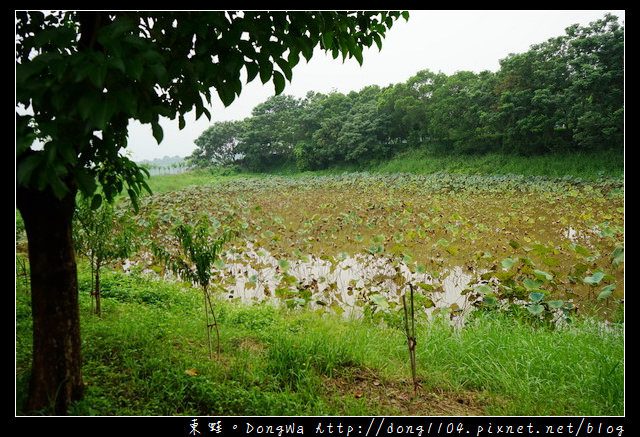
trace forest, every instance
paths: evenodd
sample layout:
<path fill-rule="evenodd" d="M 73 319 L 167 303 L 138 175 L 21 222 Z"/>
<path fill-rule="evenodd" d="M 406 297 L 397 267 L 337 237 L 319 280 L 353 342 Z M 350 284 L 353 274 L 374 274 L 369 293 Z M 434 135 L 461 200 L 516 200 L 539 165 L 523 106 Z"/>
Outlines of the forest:
<path fill-rule="evenodd" d="M 310 91 L 303 99 L 280 93 L 253 108 L 251 116 L 241 120 L 215 122 L 196 139 L 197 148 L 188 159 L 197 166 L 236 164 L 253 171 L 266 170 L 285 161 L 294 163 L 300 171 L 326 169 L 341 163 L 364 165 L 389 158 L 408 148 L 419 148 L 440 153 L 469 154 L 498 153 L 527 156 L 555 153 L 621 151 L 624 143 L 624 29 L 615 16 L 608 15 L 586 27 L 574 25 L 566 29 L 565 34 L 532 46 L 526 53 L 512 54 L 500 61 L 500 69 L 496 72 L 459 71 L 451 75 L 425 70 L 419 71 L 405 82 L 382 87 L 375 85 L 347 93 L 331 92 L 326 94 Z"/>

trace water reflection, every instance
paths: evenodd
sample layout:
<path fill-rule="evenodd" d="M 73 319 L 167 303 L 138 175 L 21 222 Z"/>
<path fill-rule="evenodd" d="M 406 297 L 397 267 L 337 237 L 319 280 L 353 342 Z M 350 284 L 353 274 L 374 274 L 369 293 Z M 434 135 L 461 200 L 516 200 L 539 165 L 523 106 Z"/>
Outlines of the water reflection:
<path fill-rule="evenodd" d="M 331 257 L 299 256 L 295 260 L 279 258 L 265 250 L 250 244 L 246 247 L 227 252 L 221 272 L 221 285 L 228 294 L 228 298 L 247 303 L 267 301 L 276 305 L 300 303 L 313 308 L 320 307 L 332 308 L 349 316 L 362 314 L 362 307 L 370 302 L 372 294 L 383 296 L 387 302 L 401 304 L 401 295 L 409 293 L 409 284 L 413 284 L 415 289 L 433 302 L 434 306 L 425 310 L 430 314 L 446 311 L 460 319 L 473 308 L 463 291 L 478 279 L 476 273 L 457 267 L 446 270 L 435 277 L 412 264 L 382 256 L 363 253 L 350 256 Z"/>

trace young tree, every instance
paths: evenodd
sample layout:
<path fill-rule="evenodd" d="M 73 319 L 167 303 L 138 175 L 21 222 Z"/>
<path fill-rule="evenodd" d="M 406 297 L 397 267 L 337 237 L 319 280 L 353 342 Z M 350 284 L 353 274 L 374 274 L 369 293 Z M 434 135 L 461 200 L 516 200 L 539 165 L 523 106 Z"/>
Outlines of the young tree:
<path fill-rule="evenodd" d="M 210 358 L 213 358 L 211 334 L 211 329 L 215 328 L 217 340 L 217 359 L 220 360 L 221 352 L 219 330 L 213 306 L 210 287 L 213 267 L 219 257 L 223 244 L 233 236 L 233 232 L 229 231 L 218 237 L 213 236 L 210 232 L 211 225 L 210 218 L 202 214 L 195 225 L 183 223 L 174 228 L 174 233 L 179 242 L 180 252 L 175 254 L 161 246 L 153 245 L 153 251 L 156 256 L 183 280 L 198 284 L 201 288 L 203 293 L 206 324 Z"/>
<path fill-rule="evenodd" d="M 117 210 L 113 204 L 105 202 L 98 206 L 91 204 L 90 199 L 83 198 L 77 204 L 74 218 L 73 237 L 76 250 L 90 259 L 93 289 L 91 294 L 95 301 L 95 313 L 101 317 L 100 271 L 102 267 L 108 263 L 129 256 L 135 248 L 136 232 L 129 216 L 124 214 L 122 210 Z"/>
<path fill-rule="evenodd" d="M 263 83 L 272 82 L 277 95 L 282 92 L 301 56 L 309 60 L 317 46 L 337 57 L 354 57 L 361 64 L 364 46 L 378 45 L 396 19 L 409 14 L 397 12 L 285 12 L 239 12 L 71 11 L 59 12 L 18 11 L 15 16 L 16 44 L 16 202 L 24 220 L 29 248 L 33 321 L 33 359 L 30 386 L 26 410 L 35 411 L 51 407 L 56 414 L 65 414 L 71 402 L 83 398 L 81 346 L 77 296 L 78 288 L 72 238 L 72 222 L 77 191 L 88 197 L 105 197 L 108 202 L 125 189 L 134 203 L 143 190 L 150 191 L 145 181 L 149 173 L 120 153 L 127 145 L 128 126 L 131 119 L 150 125 L 157 142 L 162 140 L 161 117 L 177 120 L 180 128 L 185 126 L 185 114 L 195 110 L 196 119 L 203 115 L 210 117 L 206 104 L 211 102 L 213 90 L 225 105 L 231 104 L 242 89 L 242 71 L 246 72 L 247 82 L 259 77 Z"/>

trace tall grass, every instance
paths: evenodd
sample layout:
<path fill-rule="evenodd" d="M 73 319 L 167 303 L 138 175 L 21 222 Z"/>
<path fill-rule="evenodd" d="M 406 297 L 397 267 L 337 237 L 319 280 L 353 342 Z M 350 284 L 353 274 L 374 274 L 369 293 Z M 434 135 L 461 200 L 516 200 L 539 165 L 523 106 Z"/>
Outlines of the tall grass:
<path fill-rule="evenodd" d="M 428 327 L 426 333 L 426 341 L 421 342 L 418 355 L 424 368 L 431 368 L 438 373 L 445 371 L 446 379 L 450 383 L 497 395 L 505 401 L 489 406 L 487 410 L 488 414 L 507 415 L 600 415 L 621 415 L 623 410 L 624 390 L 624 344 L 621 330 L 608 331 L 599 323 L 586 319 L 578 321 L 576 325 L 566 329 L 534 329 L 529 325 L 501 315 L 492 315 L 480 318 L 457 333 L 444 332 L 440 329 Z"/>
<path fill-rule="evenodd" d="M 508 155 L 495 153 L 478 155 L 440 154 L 423 149 L 406 151 L 389 160 L 372 166 L 371 171 L 387 173 L 406 173 L 427 174 L 441 172 L 496 175 L 501 174 L 516 174 L 536 176 L 561 177 L 570 176 L 585 179 L 594 180 L 600 177 L 624 177 L 624 157 L 622 153 L 576 153 L 554 154 L 531 156 Z"/>
<path fill-rule="evenodd" d="M 404 386 L 409 394 L 413 392 L 404 331 L 366 320 L 350 320 L 328 313 L 279 309 L 266 304 L 244 305 L 221 301 L 218 305 L 223 361 L 209 360 L 202 330 L 199 290 L 180 283 L 158 281 L 145 276 L 108 271 L 103 275 L 104 316 L 99 318 L 91 314 L 87 271 L 80 274 L 85 400 L 75 405 L 72 414 L 89 415 L 339 415 L 406 414 L 401 405 L 385 404 L 385 389 Z M 598 324 L 582 321 L 567 329 L 547 330 L 506 318 L 486 316 L 456 332 L 444 320 L 420 321 L 417 326 L 417 370 L 425 393 L 462 390 L 480 393 L 486 399 L 483 414 L 512 415 L 620 415 L 624 413 L 623 368 L 624 351 L 621 331 L 604 329 Z M 18 289 L 16 305 L 17 406 L 19 415 L 28 385 L 30 324 L 29 300 L 24 289 Z M 352 376 L 366 374 L 380 382 L 381 398 L 375 402 L 340 391 L 340 387 L 351 387 Z"/>

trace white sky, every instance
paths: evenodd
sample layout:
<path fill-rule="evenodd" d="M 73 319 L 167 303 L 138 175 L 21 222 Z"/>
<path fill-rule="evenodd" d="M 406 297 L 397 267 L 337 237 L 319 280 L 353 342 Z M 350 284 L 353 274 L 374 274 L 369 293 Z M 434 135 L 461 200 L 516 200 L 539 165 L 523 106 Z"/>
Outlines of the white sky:
<path fill-rule="evenodd" d="M 341 56 L 336 59 L 318 49 L 308 64 L 304 59 L 294 68 L 292 82 L 288 82 L 283 93 L 303 98 L 308 91 L 327 93 L 334 89 L 343 93 L 360 90 L 366 86 L 376 84 L 382 87 L 404 82 L 421 70 L 425 69 L 450 75 L 458 71 L 498 71 L 499 61 L 512 53 L 524 53 L 533 45 L 564 34 L 567 27 L 576 23 L 585 26 L 611 12 L 624 24 L 625 10 L 444 10 L 411 10 L 409 22 L 401 18 L 392 27 L 383 40 L 381 52 L 375 46 L 364 51 L 362 67 L 353 58 L 342 61 Z M 264 84 L 257 78 L 244 86 L 241 95 L 227 108 L 216 101 L 211 109 L 212 121 L 203 116 L 196 121 L 192 113 L 186 116 L 186 127 L 179 131 L 177 120 L 163 121 L 164 139 L 159 146 L 154 139 L 149 125 L 131 124 L 127 153 L 135 161 L 173 156 L 187 156 L 196 148 L 194 141 L 208 127 L 217 121 L 239 120 L 249 116 L 253 108 L 274 94 L 273 83 Z"/>

